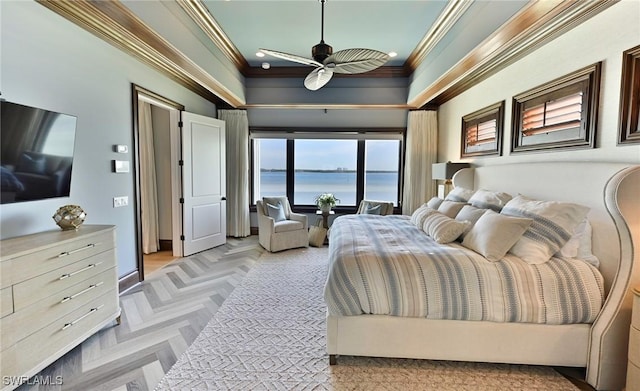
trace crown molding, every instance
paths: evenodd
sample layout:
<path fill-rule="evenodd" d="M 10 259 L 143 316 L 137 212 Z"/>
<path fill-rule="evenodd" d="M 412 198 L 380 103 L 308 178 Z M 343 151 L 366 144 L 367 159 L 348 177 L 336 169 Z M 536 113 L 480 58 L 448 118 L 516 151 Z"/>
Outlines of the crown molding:
<path fill-rule="evenodd" d="M 81 0 L 36 0 L 37 2 L 141 61 L 151 66 L 194 92 L 215 103 L 221 100 L 234 107 L 242 105 L 246 102 L 237 96 L 148 26 L 119 1 Z"/>
<path fill-rule="evenodd" d="M 426 104 L 440 105 L 458 95 L 512 63 L 526 56 L 541 46 L 604 10 L 617 2 L 617 1 L 533 1 L 524 9 L 507 22 L 497 31 L 485 40 L 441 77 L 408 102 L 409 106 L 416 107 L 421 107 Z"/>
<path fill-rule="evenodd" d="M 241 73 L 245 74 L 245 71 L 250 67 L 247 61 L 219 25 L 206 6 L 199 0 L 175 0 L 187 14 L 201 29 L 234 65 Z"/>
<path fill-rule="evenodd" d="M 409 56 L 404 65 L 406 73 L 411 74 L 426 57 L 429 53 L 440 41 L 472 4 L 472 2 L 467 0 L 452 0 L 447 3 L 444 9 L 419 43 Z"/>
<path fill-rule="evenodd" d="M 243 109 L 295 109 L 316 110 L 321 109 L 342 110 L 365 109 L 392 109 L 407 110 L 412 108 L 405 104 L 330 104 L 320 103 L 306 104 L 285 103 L 281 104 L 246 104 L 240 107 Z"/>

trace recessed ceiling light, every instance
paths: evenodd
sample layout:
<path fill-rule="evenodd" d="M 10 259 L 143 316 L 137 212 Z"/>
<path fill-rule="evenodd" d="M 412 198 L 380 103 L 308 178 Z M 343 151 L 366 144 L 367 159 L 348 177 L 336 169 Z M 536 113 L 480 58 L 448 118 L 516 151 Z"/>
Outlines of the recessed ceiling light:
<path fill-rule="evenodd" d="M 392 51 L 393 52 L 390 52 L 388 53 L 389 57 L 393 57 L 392 58 L 397 56 L 397 53 Z"/>
<path fill-rule="evenodd" d="M 261 65 L 262 68 L 266 70 L 270 68 L 270 64 L 267 62 L 263 62 Z"/>
<path fill-rule="evenodd" d="M 265 56 L 265 54 L 264 53 L 259 51 L 260 52 L 256 52 L 256 56 L 261 58 Z"/>

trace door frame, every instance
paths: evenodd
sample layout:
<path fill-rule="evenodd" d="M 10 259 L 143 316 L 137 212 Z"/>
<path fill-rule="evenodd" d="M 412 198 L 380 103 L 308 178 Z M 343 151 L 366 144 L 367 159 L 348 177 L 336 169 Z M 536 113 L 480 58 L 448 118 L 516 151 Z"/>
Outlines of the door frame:
<path fill-rule="evenodd" d="M 171 143 L 172 157 L 176 151 L 178 157 L 180 152 L 179 133 L 178 136 L 178 141 L 174 142 L 175 133 L 173 132 L 174 126 L 177 130 L 180 112 L 184 110 L 184 106 L 146 89 L 142 87 L 132 83 L 132 96 L 133 140 L 132 157 L 133 163 L 134 197 L 134 216 L 136 233 L 135 237 L 136 259 L 137 269 L 133 271 L 125 276 L 121 276 L 120 285 L 120 291 L 127 289 L 135 284 L 144 280 L 144 271 L 142 241 L 142 227 L 140 179 L 140 148 L 138 118 L 138 102 L 140 98 L 153 104 L 178 113 L 178 117 L 174 124 L 171 124 Z M 176 214 L 181 212 L 179 207 L 172 208 L 172 240 L 175 247 L 177 236 L 179 244 L 181 233 L 181 215 L 176 216 Z M 172 204 L 176 205 L 173 199 L 179 192 L 180 184 L 176 181 L 172 180 Z M 172 178 L 174 174 L 179 175 L 179 171 L 178 160 L 172 161 Z M 182 251 L 180 243 L 180 252 Z M 180 228 L 176 229 L 178 225 Z"/>

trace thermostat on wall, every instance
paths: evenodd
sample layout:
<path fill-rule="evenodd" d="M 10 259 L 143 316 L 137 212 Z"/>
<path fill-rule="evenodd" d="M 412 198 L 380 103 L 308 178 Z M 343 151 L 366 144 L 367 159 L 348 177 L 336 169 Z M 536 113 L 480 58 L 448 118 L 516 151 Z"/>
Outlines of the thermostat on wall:
<path fill-rule="evenodd" d="M 119 173 L 128 173 L 130 170 L 129 165 L 129 161 L 127 161 L 113 160 L 113 166 L 114 172 Z"/>

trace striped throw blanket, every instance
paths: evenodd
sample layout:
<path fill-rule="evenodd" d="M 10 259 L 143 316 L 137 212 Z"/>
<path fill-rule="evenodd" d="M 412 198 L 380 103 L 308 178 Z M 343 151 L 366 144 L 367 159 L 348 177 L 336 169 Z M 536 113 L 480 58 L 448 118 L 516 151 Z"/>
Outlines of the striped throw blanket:
<path fill-rule="evenodd" d="M 559 324 L 593 322 L 604 300 L 603 279 L 596 267 L 580 260 L 554 258 L 543 264 L 531 265 L 510 254 L 498 262 L 490 262 L 480 255 L 455 243 L 443 245 L 437 243 L 410 222 L 408 216 L 347 215 L 337 218 L 330 229 L 329 270 L 324 292 L 325 301 L 331 314 L 339 316 L 374 314 L 442 319 Z"/>

